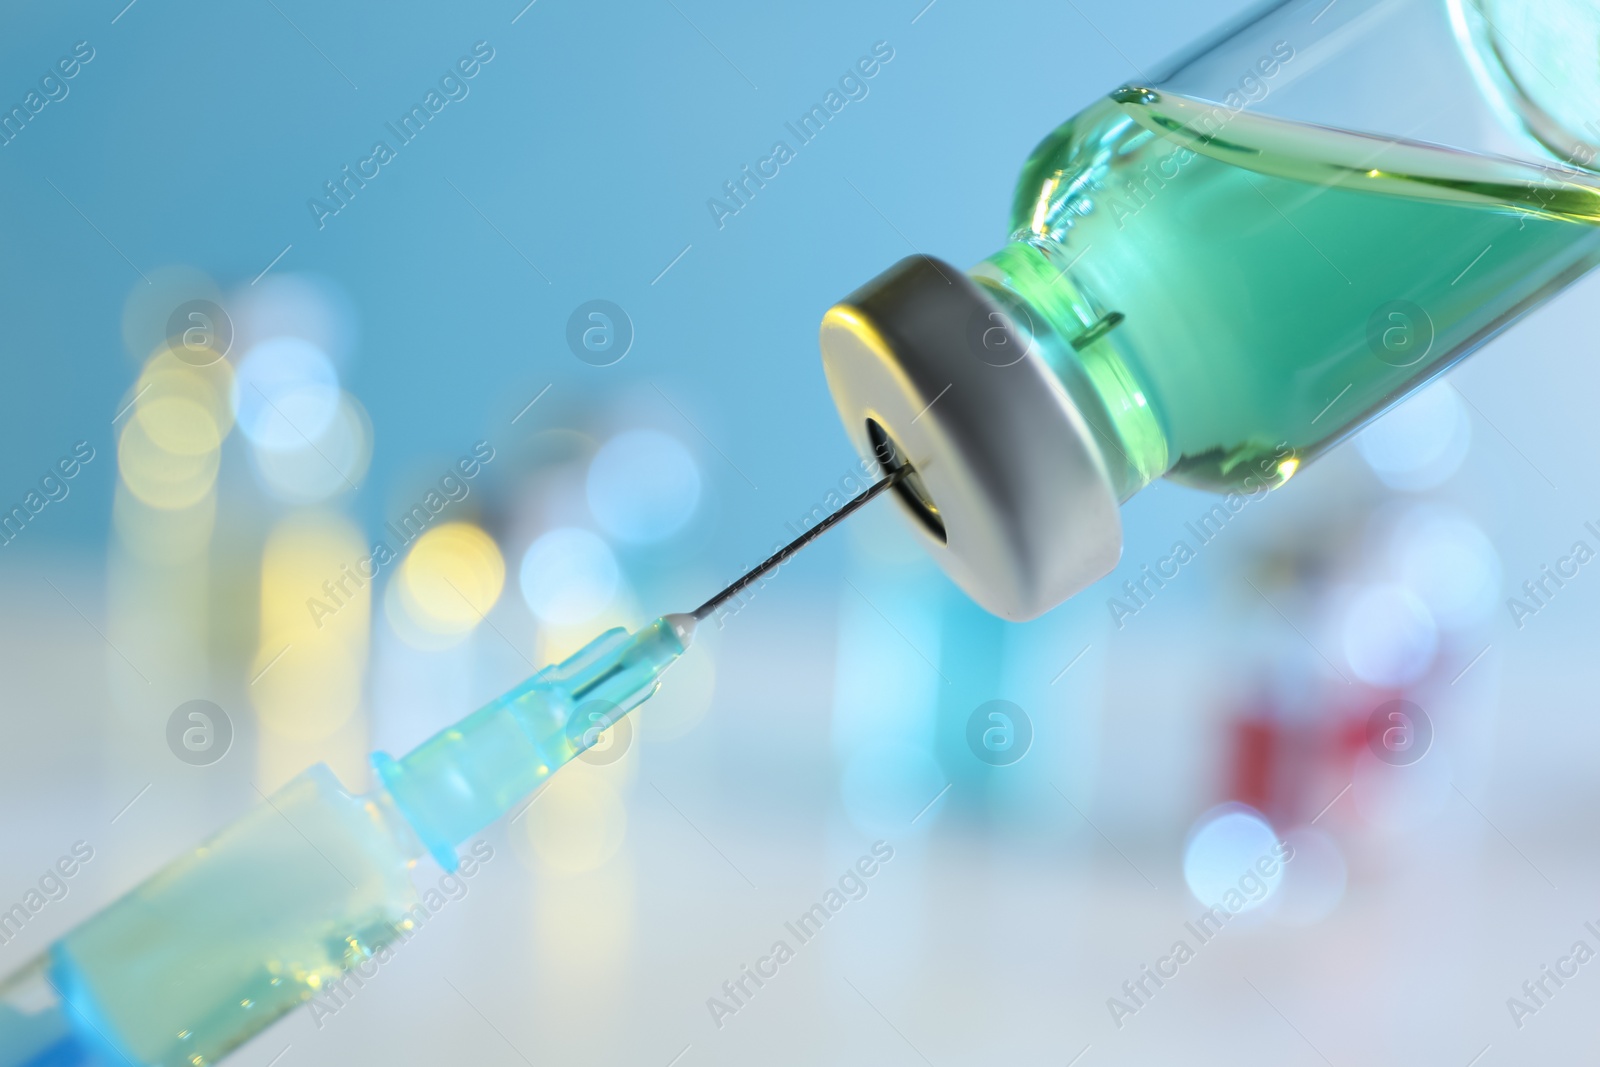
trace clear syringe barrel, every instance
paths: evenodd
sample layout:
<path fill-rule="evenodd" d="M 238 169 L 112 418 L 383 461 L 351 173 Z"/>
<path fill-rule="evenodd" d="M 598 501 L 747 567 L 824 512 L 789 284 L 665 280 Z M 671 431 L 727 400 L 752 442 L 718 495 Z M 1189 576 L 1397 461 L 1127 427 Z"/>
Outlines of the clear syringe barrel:
<path fill-rule="evenodd" d="M 607 725 L 654 693 L 660 673 L 684 650 L 693 621 L 674 615 L 630 635 L 615 629 L 397 759 L 373 757 L 383 784 L 365 796 L 349 794 L 326 765 L 312 766 L 192 852 L 176 860 L 58 940 L 0 985 L 0 1067 L 128 1066 L 205 1067 L 319 992 L 356 980 L 351 974 L 425 921 L 409 871 L 426 851 L 451 871 L 459 865 L 454 851 L 597 738 Z"/>
<path fill-rule="evenodd" d="M 295 778 L 195 850 L 170 864 L 59 939 L 36 966 L 0 991 L 0 1064 L 77 1063 L 68 1050 L 94 1062 L 196 1067 L 216 1059 L 392 942 L 413 924 L 407 913 L 417 900 L 408 870 L 424 849 L 381 792 L 364 798 L 346 793 L 326 764 L 318 764 Z M 19 1006 L 29 987 L 45 1000 Z"/>

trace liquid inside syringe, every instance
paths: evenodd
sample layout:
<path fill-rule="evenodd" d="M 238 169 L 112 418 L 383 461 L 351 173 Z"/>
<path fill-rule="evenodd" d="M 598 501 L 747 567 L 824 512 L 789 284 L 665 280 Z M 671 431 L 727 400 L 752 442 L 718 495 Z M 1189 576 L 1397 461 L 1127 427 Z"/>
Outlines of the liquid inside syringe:
<path fill-rule="evenodd" d="M 118 1064 L 193 1067 L 209 1064 L 413 930 L 426 917 L 409 872 L 425 853 L 451 872 L 458 868 L 457 848 L 523 801 L 553 773 L 596 742 L 605 729 L 654 694 L 665 671 L 689 646 L 696 626 L 827 529 L 902 478 L 906 468 L 899 467 L 691 613 L 666 615 L 634 633 L 615 628 L 429 739 L 403 757 L 372 756 L 379 786 L 367 795 L 348 794 L 325 764 L 308 769 L 191 853 L 180 858 L 62 937 L 0 987 L 0 1067 Z"/>

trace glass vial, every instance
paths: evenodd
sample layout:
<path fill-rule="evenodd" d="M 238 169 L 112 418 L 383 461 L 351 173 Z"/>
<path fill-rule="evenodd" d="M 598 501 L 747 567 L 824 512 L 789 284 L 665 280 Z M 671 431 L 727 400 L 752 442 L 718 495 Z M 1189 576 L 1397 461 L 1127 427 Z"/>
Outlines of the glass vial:
<path fill-rule="evenodd" d="M 981 605 L 1011 620 L 1035 617 L 1112 570 L 1121 552 L 1118 505 L 1158 476 L 1239 497 L 1263 494 L 1589 269 L 1600 255 L 1600 184 L 1593 174 L 1600 82 L 1583 50 L 1600 22 L 1591 3 L 1555 0 L 1516 5 L 1517 38 L 1501 34 L 1502 0 L 1297 0 L 1269 5 L 1169 63 L 1161 74 L 1120 88 L 1060 125 L 1028 158 L 1014 196 L 1008 244 L 966 272 L 922 255 L 901 262 L 828 311 L 821 333 L 824 368 L 847 430 L 864 455 L 887 447 L 917 472 L 896 488 L 943 567 Z"/>

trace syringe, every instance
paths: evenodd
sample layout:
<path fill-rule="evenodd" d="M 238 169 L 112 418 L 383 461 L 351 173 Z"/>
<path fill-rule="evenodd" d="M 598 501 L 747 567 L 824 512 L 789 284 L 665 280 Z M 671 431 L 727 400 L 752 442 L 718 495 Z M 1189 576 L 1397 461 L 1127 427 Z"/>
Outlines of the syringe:
<path fill-rule="evenodd" d="M 409 872 L 425 852 L 450 872 L 459 866 L 456 849 L 527 797 L 560 767 L 597 742 L 604 730 L 656 692 L 663 672 L 689 647 L 696 625 L 833 525 L 900 480 L 907 468 L 897 468 L 693 611 L 664 616 L 633 633 L 609 629 L 564 662 L 549 666 L 397 760 L 378 752 L 372 758 L 379 784 L 365 796 L 348 794 L 325 763 L 309 768 L 210 839 L 67 933 L 0 986 L 0 1067 L 61 1067 L 99 1064 L 204 1067 L 404 937 L 428 919 Z"/>

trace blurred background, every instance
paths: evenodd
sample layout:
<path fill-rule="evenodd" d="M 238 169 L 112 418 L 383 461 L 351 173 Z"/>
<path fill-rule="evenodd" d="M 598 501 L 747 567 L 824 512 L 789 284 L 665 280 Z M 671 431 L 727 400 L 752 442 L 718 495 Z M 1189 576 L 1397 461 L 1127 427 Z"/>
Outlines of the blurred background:
<path fill-rule="evenodd" d="M 23 509 L 0 550 L 0 907 L 19 902 L 77 841 L 94 857 L 0 952 L 6 972 L 317 760 L 365 790 L 371 749 L 398 754 L 603 630 L 691 608 L 762 557 L 860 476 L 821 376 L 814 335 L 825 307 L 913 249 L 970 265 L 1001 245 L 1016 172 L 1041 136 L 1097 96 L 1239 13 L 1230 2 L 815 3 L 774 8 L 698 0 L 314 6 L 283 0 L 226 5 L 13 4 L 0 45 L 7 108 L 69 56 L 79 69 L 0 149 L 9 238 L 0 244 L 0 505 Z M 1591 277 L 1243 514 L 1121 626 L 1108 607 L 1214 500 L 1162 482 L 1130 502 L 1119 571 L 1037 622 L 1008 625 L 978 610 L 928 561 L 893 506 L 875 503 L 785 568 L 675 666 L 659 696 L 484 839 L 494 852 L 441 916 L 336 1015 L 291 1014 L 229 1060 L 243 1064 L 480 1063 L 1442 1063 L 1536 1062 L 1589 1046 L 1600 976 L 1548 983 L 1532 1016 L 1507 1006 L 1600 922 L 1593 647 L 1600 583 L 1581 567 L 1529 614 L 1510 610 L 1598 524 Z M 706 206 L 875 44 L 893 55 L 845 110 L 734 215 Z M 1187 928 L 1279 839 L 1294 853 L 1214 939 Z M 875 854 L 866 890 L 803 944 L 785 928 Z M 797 950 L 764 985 L 726 991 L 781 939 Z M 199 751 L 181 741 L 190 702 L 205 701 L 217 732 Z M 1170 975 L 1177 940 L 1197 950 Z"/>

